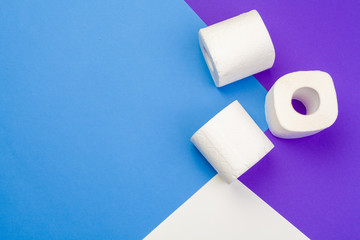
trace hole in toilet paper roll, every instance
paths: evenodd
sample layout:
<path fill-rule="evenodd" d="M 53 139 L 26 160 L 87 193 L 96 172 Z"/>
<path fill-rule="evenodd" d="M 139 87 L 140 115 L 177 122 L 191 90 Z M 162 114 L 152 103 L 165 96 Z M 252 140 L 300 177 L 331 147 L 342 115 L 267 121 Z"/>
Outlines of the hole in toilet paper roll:
<path fill-rule="evenodd" d="M 320 103 L 320 98 L 318 92 L 312 88 L 306 87 L 302 87 L 304 88 L 297 89 L 294 93 L 292 99 L 292 105 L 295 111 L 296 111 L 301 114 L 305 115 L 309 115 L 314 113 L 318 110 Z"/>
<path fill-rule="evenodd" d="M 294 110 L 303 115 L 306 115 L 306 108 L 304 104 L 300 101 L 295 99 L 292 99 L 291 101 L 291 105 L 292 103 Z"/>
<path fill-rule="evenodd" d="M 210 70 L 212 73 L 214 70 L 214 68 L 211 60 L 205 47 L 203 47 L 204 56 Z"/>
<path fill-rule="evenodd" d="M 300 101 L 295 99 L 292 99 L 292 105 L 295 110 L 299 113 L 305 115 L 306 115 L 306 108 L 304 104 Z"/>

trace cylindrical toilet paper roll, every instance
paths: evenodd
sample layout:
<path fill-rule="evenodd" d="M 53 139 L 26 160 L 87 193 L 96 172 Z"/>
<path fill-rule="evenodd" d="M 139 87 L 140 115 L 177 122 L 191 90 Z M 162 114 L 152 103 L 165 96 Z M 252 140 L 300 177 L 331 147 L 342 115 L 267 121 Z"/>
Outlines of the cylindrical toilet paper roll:
<path fill-rule="evenodd" d="M 217 171 L 222 178 L 229 183 L 235 180 L 268 153 L 274 146 L 241 105 L 238 101 L 234 101 L 209 121 L 194 134 L 191 138 L 192 142 L 209 162 Z"/>
<path fill-rule="evenodd" d="M 202 29 L 199 32 L 199 36 L 200 46 L 207 64 L 216 86 L 220 87 L 252 75 L 270 68 L 273 66 L 275 58 L 275 52 L 273 44 L 268 31 L 260 15 L 255 9 L 251 11 L 218 23 Z"/>
<path fill-rule="evenodd" d="M 338 106 L 336 92 L 331 76 L 325 72 L 319 71 L 301 71 L 288 74 L 277 80 L 266 96 L 265 109 L 266 120 L 272 134 L 278 137 L 287 139 L 294 138 L 299 138 L 309 136 L 319 132 L 331 126 L 335 121 L 338 115 Z M 306 106 L 306 115 L 299 113 L 292 107 L 292 98 L 300 101 Z"/>

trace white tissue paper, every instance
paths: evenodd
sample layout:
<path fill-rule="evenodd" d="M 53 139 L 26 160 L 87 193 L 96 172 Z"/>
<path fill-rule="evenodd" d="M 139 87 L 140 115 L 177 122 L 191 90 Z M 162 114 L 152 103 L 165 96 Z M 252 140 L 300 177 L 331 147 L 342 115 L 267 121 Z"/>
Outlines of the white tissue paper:
<path fill-rule="evenodd" d="M 295 227 L 238 180 L 228 184 L 216 175 L 189 199 L 167 218 L 148 235 L 143 239 L 148 240 L 236 240 L 243 239 L 248 240 L 269 239 L 304 240 L 309 239 Z"/>
<path fill-rule="evenodd" d="M 277 137 L 290 139 L 293 138 L 299 138 L 312 135 L 321 131 L 331 126 L 335 121 L 338 115 L 338 106 L 336 93 L 332 78 L 328 73 L 320 71 L 301 71 L 288 74 L 277 80 L 266 96 L 265 109 L 266 119 L 271 133 Z M 292 105 L 292 98 L 302 102 L 306 108 L 306 115 L 297 112 Z"/>
<path fill-rule="evenodd" d="M 251 11 L 204 28 L 199 31 L 199 36 L 200 46 L 207 64 L 216 86 L 220 87 L 252 75 L 270 68 L 273 66 L 275 58 L 275 52 L 273 44 L 268 31 L 260 15 L 255 9 Z"/>
<path fill-rule="evenodd" d="M 234 101 L 209 121 L 194 134 L 191 138 L 192 142 L 226 182 L 230 183 L 235 180 L 267 154 L 274 146 L 241 105 L 238 101 Z"/>

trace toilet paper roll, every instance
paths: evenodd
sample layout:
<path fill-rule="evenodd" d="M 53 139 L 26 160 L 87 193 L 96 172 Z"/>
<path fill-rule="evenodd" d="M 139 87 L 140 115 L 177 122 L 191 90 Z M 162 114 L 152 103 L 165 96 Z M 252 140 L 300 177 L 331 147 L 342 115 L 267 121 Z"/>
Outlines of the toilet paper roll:
<path fill-rule="evenodd" d="M 274 146 L 241 105 L 238 101 L 234 101 L 209 121 L 194 134 L 191 138 L 192 142 L 226 182 L 230 183 L 235 180 L 246 171 L 255 164 L 271 150 Z"/>
<path fill-rule="evenodd" d="M 299 138 L 309 136 L 319 132 L 331 126 L 337 118 L 338 114 L 338 106 L 335 88 L 331 76 L 325 72 L 319 71 L 301 71 L 288 74 L 277 80 L 266 96 L 265 108 L 266 120 L 272 134 L 281 138 Z M 292 98 L 300 101 L 306 106 L 306 115 L 297 112 L 292 105 Z"/>
<path fill-rule="evenodd" d="M 260 15 L 255 9 L 251 11 L 218 23 L 202 29 L 199 32 L 199 36 L 200 46 L 205 59 L 216 86 L 220 87 L 252 75 L 270 68 L 273 66 L 275 58 L 275 52 L 273 44 L 268 31 Z"/>

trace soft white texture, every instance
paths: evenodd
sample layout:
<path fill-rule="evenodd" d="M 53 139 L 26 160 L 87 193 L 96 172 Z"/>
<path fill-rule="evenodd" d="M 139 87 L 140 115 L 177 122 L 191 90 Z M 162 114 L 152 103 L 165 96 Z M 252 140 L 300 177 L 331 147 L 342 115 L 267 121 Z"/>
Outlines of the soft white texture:
<path fill-rule="evenodd" d="M 235 180 L 267 154 L 274 146 L 241 105 L 238 101 L 234 101 L 215 116 L 196 132 L 191 138 L 192 142 L 226 182 L 230 183 Z"/>
<path fill-rule="evenodd" d="M 255 9 L 251 11 L 207 27 L 200 30 L 199 35 L 200 46 L 207 64 L 216 86 L 220 87 L 252 75 L 270 68 L 273 66 L 275 58 L 275 52 L 273 44 L 268 31 L 260 15 Z"/>
<path fill-rule="evenodd" d="M 302 240 L 309 239 L 278 213 L 239 181 L 235 181 L 231 184 L 226 184 L 217 174 L 197 192 L 165 220 L 148 235 L 144 240 L 237 240 L 241 239 L 248 240 L 270 239 L 279 240 Z"/>
<path fill-rule="evenodd" d="M 309 136 L 319 132 L 331 126 L 335 121 L 338 115 L 338 106 L 335 88 L 331 77 L 328 73 L 320 71 L 301 71 L 288 74 L 277 80 L 266 96 L 265 109 L 266 119 L 271 133 L 277 137 L 290 139 L 293 138 L 299 138 Z M 292 98 L 300 101 L 306 106 L 306 115 L 298 113 L 292 106 Z"/>

